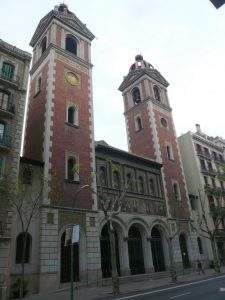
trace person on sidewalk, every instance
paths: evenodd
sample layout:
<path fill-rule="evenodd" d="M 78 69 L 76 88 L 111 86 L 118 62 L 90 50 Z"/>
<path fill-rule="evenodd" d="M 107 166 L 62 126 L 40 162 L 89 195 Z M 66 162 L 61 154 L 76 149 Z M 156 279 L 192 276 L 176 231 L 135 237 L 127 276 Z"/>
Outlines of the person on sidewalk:
<path fill-rule="evenodd" d="M 197 262 L 197 267 L 199 276 L 201 273 L 204 274 L 205 274 L 204 269 L 203 269 L 201 261 L 198 259 Z"/>

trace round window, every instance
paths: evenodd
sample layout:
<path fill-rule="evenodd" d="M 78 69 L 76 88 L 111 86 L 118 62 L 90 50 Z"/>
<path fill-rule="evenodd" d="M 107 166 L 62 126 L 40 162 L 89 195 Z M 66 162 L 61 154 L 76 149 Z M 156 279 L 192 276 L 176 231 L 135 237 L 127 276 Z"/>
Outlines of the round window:
<path fill-rule="evenodd" d="M 167 121 L 165 118 L 161 118 L 161 123 L 163 127 L 167 127 L 168 126 Z"/>

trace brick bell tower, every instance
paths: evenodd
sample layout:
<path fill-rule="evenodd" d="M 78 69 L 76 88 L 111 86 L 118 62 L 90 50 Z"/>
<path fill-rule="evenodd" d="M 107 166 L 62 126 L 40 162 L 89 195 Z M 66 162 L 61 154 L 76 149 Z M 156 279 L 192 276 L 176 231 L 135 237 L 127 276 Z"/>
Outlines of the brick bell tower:
<path fill-rule="evenodd" d="M 79 194 L 79 200 L 76 204 L 72 203 L 76 190 L 90 178 L 93 171 L 94 161 L 93 114 L 92 109 L 92 86 L 91 42 L 95 37 L 80 20 L 69 10 L 65 4 L 61 4 L 45 16 L 40 22 L 29 44 L 33 47 L 33 61 L 30 73 L 30 88 L 25 138 L 24 156 L 28 158 L 44 162 L 44 172 L 45 178 L 51 178 L 55 190 L 54 201 L 63 201 L 65 205 L 73 205 L 90 209 L 94 204 L 87 190 Z M 79 166 L 79 174 L 73 174 L 74 165 Z"/>
<path fill-rule="evenodd" d="M 94 36 L 85 25 L 68 8 L 65 4 L 60 4 L 41 19 L 31 40 L 30 44 L 33 48 L 33 60 L 30 75 L 30 86 L 25 135 L 24 156 L 30 159 L 44 162 L 44 177 L 47 181 L 44 189 L 43 202 L 39 224 L 40 228 L 39 232 L 40 258 L 38 269 L 40 270 L 39 279 L 40 290 L 55 288 L 61 282 L 65 282 L 70 280 L 67 270 L 69 266 L 69 249 L 64 247 L 65 231 L 66 227 L 71 224 L 79 224 L 81 229 L 79 251 L 75 249 L 76 257 L 75 264 L 79 266 L 79 274 L 73 275 L 79 277 L 80 281 L 90 278 L 97 277 L 96 273 L 99 268 L 99 262 L 96 252 L 94 263 L 89 251 L 95 243 L 98 250 L 98 233 L 93 237 L 97 220 L 97 200 L 90 188 L 81 188 L 85 185 L 92 185 L 92 189 L 96 188 L 94 176 L 95 164 L 94 132 L 93 125 L 91 46 Z M 89 226 L 95 227 L 90 231 Z M 58 249 L 61 241 L 60 252 Z M 75 195 L 79 192 L 79 197 Z"/>
<path fill-rule="evenodd" d="M 140 156 L 144 156 L 157 161 L 163 164 L 162 173 L 164 184 L 165 196 L 167 203 L 168 213 L 169 217 L 174 215 L 173 206 L 175 197 L 181 201 L 182 209 L 179 213 L 181 217 L 185 219 L 189 217 L 189 204 L 186 186 L 176 136 L 172 115 L 167 93 L 167 88 L 169 84 L 161 74 L 149 63 L 145 61 L 141 55 L 137 55 L 134 62 L 131 66 L 128 75 L 124 79 L 119 88 L 123 95 L 127 133 L 129 151 Z"/>

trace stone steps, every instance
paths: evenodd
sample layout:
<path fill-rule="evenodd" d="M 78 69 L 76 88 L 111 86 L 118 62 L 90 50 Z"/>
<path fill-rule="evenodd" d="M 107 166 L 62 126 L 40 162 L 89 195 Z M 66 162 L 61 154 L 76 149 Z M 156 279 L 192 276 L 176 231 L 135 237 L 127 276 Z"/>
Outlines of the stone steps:
<path fill-rule="evenodd" d="M 169 271 L 165 271 L 161 272 L 157 272 L 145 274 L 141 274 L 125 276 L 119 277 L 120 282 L 121 284 L 125 283 L 132 282 L 146 281 L 152 279 L 158 279 L 165 278 L 169 276 Z M 102 286 L 106 286 L 111 285 L 112 281 L 111 282 L 111 278 L 106 278 L 102 279 Z"/>

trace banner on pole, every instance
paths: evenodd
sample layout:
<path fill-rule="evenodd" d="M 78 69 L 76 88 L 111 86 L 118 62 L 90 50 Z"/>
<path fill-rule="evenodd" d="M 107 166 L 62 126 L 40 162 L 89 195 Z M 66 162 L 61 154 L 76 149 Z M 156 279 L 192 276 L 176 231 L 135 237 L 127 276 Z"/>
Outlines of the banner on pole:
<path fill-rule="evenodd" d="M 77 243 L 79 242 L 80 232 L 80 226 L 78 225 L 73 225 L 72 234 L 72 245 L 73 243 Z"/>

